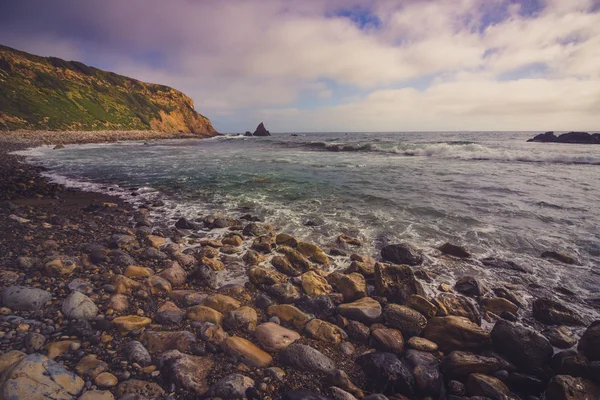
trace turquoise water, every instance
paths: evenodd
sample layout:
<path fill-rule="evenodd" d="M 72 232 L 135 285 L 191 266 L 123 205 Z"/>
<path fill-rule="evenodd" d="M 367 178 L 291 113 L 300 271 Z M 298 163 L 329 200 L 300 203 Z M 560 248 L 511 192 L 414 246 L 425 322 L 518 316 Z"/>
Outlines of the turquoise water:
<path fill-rule="evenodd" d="M 366 244 L 362 252 L 376 254 L 384 244 L 408 240 L 428 253 L 426 265 L 437 274 L 440 281 L 471 272 L 491 281 L 508 281 L 525 284 L 534 281 L 548 287 L 563 286 L 577 293 L 581 300 L 598 295 L 600 280 L 600 217 L 596 209 L 600 201 L 600 146 L 525 143 L 534 133 L 503 132 L 489 133 L 460 133 L 346 133 L 279 134 L 266 138 L 227 136 L 204 140 L 182 140 L 70 146 L 63 150 L 40 148 L 28 153 L 33 161 L 47 166 L 55 178 L 88 188 L 110 187 L 119 188 L 127 195 L 133 188 L 147 196 L 167 199 L 166 219 L 182 215 L 193 218 L 219 212 L 235 216 L 248 213 L 258 215 L 275 224 L 279 229 L 316 242 L 325 247 L 331 246 L 340 233 L 357 236 Z M 533 269 L 533 275 L 487 269 L 476 262 L 448 267 L 433 249 L 446 241 L 464 245 L 479 258 L 496 256 L 516 261 Z M 553 263 L 538 257 L 545 250 L 562 251 L 576 256 L 583 265 L 575 267 Z"/>

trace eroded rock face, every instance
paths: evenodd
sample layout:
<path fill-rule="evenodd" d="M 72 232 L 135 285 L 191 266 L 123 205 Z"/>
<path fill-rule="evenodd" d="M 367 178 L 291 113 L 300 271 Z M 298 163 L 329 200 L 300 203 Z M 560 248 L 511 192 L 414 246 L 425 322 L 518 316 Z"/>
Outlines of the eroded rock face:
<path fill-rule="evenodd" d="M 437 344 L 442 351 L 449 352 L 456 350 L 461 350 L 465 351 L 474 350 L 479 350 L 490 346 L 490 334 L 466 318 L 455 316 L 448 316 L 446 317 L 437 317 L 429 320 L 423 334 L 425 338 Z"/>
<path fill-rule="evenodd" d="M 491 338 L 493 342 L 494 348 L 497 351 L 508 360 L 524 368 L 529 368 L 542 367 L 548 363 L 552 357 L 553 353 L 553 349 L 550 343 L 544 336 L 533 330 L 517 324 L 504 320 L 499 320 L 495 325 L 491 333 Z"/>
<path fill-rule="evenodd" d="M 377 263 L 375 266 L 375 288 L 378 295 L 387 297 L 390 301 L 395 302 L 403 305 L 412 294 L 424 295 L 425 294 L 420 282 L 417 281 L 411 268 L 406 265 L 392 265 Z"/>
<path fill-rule="evenodd" d="M 4 399 L 57 399 L 74 399 L 82 392 L 84 385 L 84 381 L 76 375 L 66 369 L 60 364 L 51 360 L 47 357 L 40 354 L 34 353 L 23 358 L 15 363 L 4 375 L 4 381 L 0 387 L 0 397 Z"/>

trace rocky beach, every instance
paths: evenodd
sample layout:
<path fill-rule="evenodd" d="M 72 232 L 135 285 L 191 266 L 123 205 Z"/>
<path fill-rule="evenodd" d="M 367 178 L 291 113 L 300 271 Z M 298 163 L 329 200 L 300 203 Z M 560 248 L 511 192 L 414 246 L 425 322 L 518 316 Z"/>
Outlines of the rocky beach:
<path fill-rule="evenodd" d="M 340 232 L 334 247 L 322 248 L 251 214 L 224 213 L 172 220 L 156 218 L 165 204 L 160 201 L 131 202 L 105 193 L 81 191 L 51 183 L 41 168 L 28 164 L 11 152 L 44 144 L 59 145 L 120 140 L 149 140 L 174 136 L 163 133 L 17 133 L 2 133 L 0 165 L 0 277 L 2 304 L 0 311 L 0 398 L 93 399 L 241 398 L 258 399 L 469 399 L 575 400 L 600 398 L 600 322 L 546 295 L 550 289 L 530 282 L 486 282 L 467 274 L 438 285 L 423 265 L 423 250 L 404 243 L 387 244 L 375 258 L 365 254 L 365 242 Z M 435 250 L 438 258 L 450 267 L 475 260 L 470 250 L 449 242 Z M 491 268 L 512 271 L 526 268 L 507 259 L 488 258 L 477 261 Z M 543 256 L 565 265 L 577 262 L 566 253 L 549 252 Z M 228 284 L 227 274 L 244 275 L 244 284 Z M 332 268 L 334 258 L 350 265 L 344 271 Z M 559 296 L 572 297 L 566 288 Z"/>

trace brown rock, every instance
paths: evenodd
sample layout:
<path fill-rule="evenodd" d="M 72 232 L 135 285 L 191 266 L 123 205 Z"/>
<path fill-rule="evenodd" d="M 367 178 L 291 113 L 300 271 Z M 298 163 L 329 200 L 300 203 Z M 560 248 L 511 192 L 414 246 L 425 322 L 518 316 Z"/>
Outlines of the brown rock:
<path fill-rule="evenodd" d="M 413 336 L 407 340 L 408 347 L 420 351 L 430 352 L 434 352 L 438 350 L 438 345 L 431 341 L 421 337 Z"/>
<path fill-rule="evenodd" d="M 284 246 L 288 246 L 293 248 L 297 246 L 298 242 L 298 240 L 292 236 L 284 233 L 283 233 L 276 235 L 276 241 L 277 245 Z"/>
<path fill-rule="evenodd" d="M 228 296 L 219 294 L 215 294 L 209 296 L 202 301 L 201 305 L 212 308 L 222 313 L 226 313 L 234 310 L 240 307 L 241 305 L 238 301 Z"/>
<path fill-rule="evenodd" d="M 129 379 L 119 384 L 116 389 L 116 396 L 119 398 L 129 395 L 136 395 L 149 400 L 155 400 L 162 399 L 165 394 L 165 392 L 157 383 L 134 379 Z"/>
<path fill-rule="evenodd" d="M 546 400 L 587 400 L 600 399 L 600 387 L 592 382 L 588 380 L 565 375 L 555 375 L 548 385 L 545 395 Z"/>
<path fill-rule="evenodd" d="M 288 259 L 287 257 L 281 256 L 276 256 L 271 259 L 271 264 L 279 271 L 284 274 L 288 276 L 294 277 L 298 276 L 302 274 L 302 272 L 294 267 Z"/>
<path fill-rule="evenodd" d="M 339 344 L 345 339 L 346 335 L 344 331 L 340 328 L 332 324 L 322 320 L 317 319 L 313 319 L 305 325 L 305 331 L 308 336 L 314 339 L 333 344 Z"/>
<path fill-rule="evenodd" d="M 302 287 L 305 293 L 310 296 L 316 296 L 325 295 L 329 293 L 334 289 L 328 284 L 327 280 L 313 271 L 308 271 L 302 275 Z"/>
<path fill-rule="evenodd" d="M 481 324 L 481 316 L 478 310 L 469 299 L 463 296 L 450 293 L 443 293 L 433 300 L 438 308 L 438 315 L 443 316 L 458 316 L 465 317 L 479 325 Z"/>
<path fill-rule="evenodd" d="M 262 254 L 261 254 L 256 251 L 252 250 L 248 250 L 244 255 L 243 257 L 243 261 L 247 264 L 252 266 L 257 265 L 258 265 L 266 260 L 266 257 Z"/>
<path fill-rule="evenodd" d="M 129 295 L 135 290 L 139 289 L 141 286 L 141 284 L 133 280 L 122 275 L 116 275 L 112 278 L 111 282 L 115 289 L 115 294 L 125 294 Z"/>
<path fill-rule="evenodd" d="M 390 265 L 379 263 L 375 263 L 375 288 L 377 293 L 381 296 L 385 296 L 391 301 L 403 304 L 411 295 L 415 294 L 424 295 L 423 289 L 421 285 L 416 279 L 412 270 L 408 265 Z"/>
<path fill-rule="evenodd" d="M 482 374 L 477 373 L 469 375 L 467 382 L 467 391 L 470 396 L 478 396 L 501 400 L 509 397 L 510 391 L 508 387 L 501 381 L 497 378 Z"/>
<path fill-rule="evenodd" d="M 341 304 L 338 308 L 338 313 L 347 318 L 354 319 L 361 322 L 370 323 L 376 322 L 380 317 L 382 313 L 381 304 L 372 298 L 368 297 L 364 297 L 351 303 Z"/>
<path fill-rule="evenodd" d="M 420 313 L 408 307 L 395 304 L 388 304 L 385 309 L 383 314 L 387 325 L 390 327 L 398 329 L 404 334 L 410 336 L 419 335 L 427 325 L 427 319 Z"/>
<path fill-rule="evenodd" d="M 222 324 L 223 317 L 222 313 L 217 311 L 212 308 L 200 305 L 196 305 L 186 309 L 186 316 L 188 319 L 193 321 L 208 322 L 218 325 Z"/>
<path fill-rule="evenodd" d="M 453 351 L 443 360 L 442 369 L 444 375 L 453 378 L 458 378 L 467 376 L 474 373 L 491 374 L 503 368 L 503 366 L 498 359 L 474 354 L 469 352 L 457 351 Z"/>
<path fill-rule="evenodd" d="M 178 262 L 172 262 L 170 266 L 159 273 L 158 275 L 163 278 L 170 282 L 171 286 L 179 286 L 184 284 L 187 280 L 187 273 L 181 266 Z"/>
<path fill-rule="evenodd" d="M 437 344 L 442 351 L 449 352 L 456 350 L 477 350 L 485 348 L 490 345 L 490 334 L 477 325 L 476 325 L 466 318 L 455 316 L 448 316 L 446 317 L 436 317 L 429 320 L 423 334 L 425 338 Z"/>
<path fill-rule="evenodd" d="M 167 280 L 158 275 L 155 275 L 148 278 L 148 285 L 152 294 L 160 294 L 164 295 L 169 294 L 172 290 L 171 283 Z"/>
<path fill-rule="evenodd" d="M 203 256 L 200 260 L 200 264 L 205 266 L 213 270 L 214 271 L 221 271 L 225 269 L 225 265 L 220 260 L 207 258 Z"/>
<path fill-rule="evenodd" d="M 172 350 L 177 350 L 181 352 L 189 352 L 196 343 L 196 336 L 190 332 L 186 331 L 160 332 L 154 331 L 144 332 L 141 338 L 142 341 L 146 343 L 147 350 L 152 354 L 157 354 Z"/>
<path fill-rule="evenodd" d="M 239 337 L 232 336 L 232 337 L 227 338 L 223 344 L 225 352 L 231 356 L 239 359 L 246 364 L 252 367 L 265 368 L 269 366 L 272 362 L 272 357 L 249 341 Z"/>
<path fill-rule="evenodd" d="M 331 262 L 329 258 L 323 250 L 314 244 L 305 242 L 299 242 L 296 247 L 298 251 L 310 260 L 316 263 L 323 265 L 329 265 Z"/>
<path fill-rule="evenodd" d="M 108 388 L 113 387 L 117 385 L 118 381 L 117 377 L 111 373 L 107 372 L 103 372 L 98 375 L 94 380 L 94 382 L 98 387 L 103 388 Z"/>
<path fill-rule="evenodd" d="M 95 354 L 91 354 L 82 358 L 79 362 L 75 367 L 75 372 L 80 376 L 89 379 L 93 379 L 100 374 L 108 370 L 108 364 L 101 360 L 99 360 Z"/>
<path fill-rule="evenodd" d="M 170 381 L 174 383 L 176 388 L 181 391 L 191 392 L 198 396 L 201 396 L 207 393 L 210 387 L 207 381 L 207 377 L 209 373 L 214 366 L 214 360 L 210 357 L 203 357 L 184 354 L 176 350 L 172 350 L 162 355 L 161 360 L 162 369 Z"/>
<path fill-rule="evenodd" d="M 518 312 L 518 306 L 506 299 L 497 297 L 492 298 L 487 298 L 483 299 L 481 303 L 484 310 L 499 315 L 506 311 L 515 314 Z"/>
<path fill-rule="evenodd" d="M 146 278 L 151 276 L 154 275 L 154 271 L 150 268 L 148 268 L 140 266 L 131 265 L 126 268 L 126 269 L 124 273 L 124 276 L 130 278 Z"/>
<path fill-rule="evenodd" d="M 400 331 L 395 329 L 385 328 L 381 328 L 379 329 L 375 329 L 371 334 L 371 346 L 381 351 L 400 354 L 404 352 L 404 339 Z"/>
<path fill-rule="evenodd" d="M 420 295 L 415 294 L 408 297 L 406 304 L 406 306 L 411 308 L 419 312 L 428 318 L 432 318 L 436 316 L 438 309 L 436 305 L 435 305 L 424 297 Z"/>
<path fill-rule="evenodd" d="M 44 264 L 44 270 L 47 275 L 51 276 L 62 277 L 69 276 L 82 264 L 76 257 L 62 256 L 58 256 L 52 258 Z"/>
<path fill-rule="evenodd" d="M 129 315 L 125 316 L 118 317 L 113 320 L 113 323 L 117 329 L 118 329 L 122 332 L 127 332 L 135 330 L 141 329 L 151 324 L 151 320 L 150 318 L 134 315 Z"/>
<path fill-rule="evenodd" d="M 301 337 L 298 333 L 271 322 L 268 322 L 257 326 L 254 332 L 254 336 L 262 348 L 270 352 L 276 352 L 284 349 L 289 345 Z"/>
<path fill-rule="evenodd" d="M 306 323 L 312 318 L 294 306 L 285 304 L 283 305 L 273 305 L 268 307 L 267 314 L 270 316 L 276 315 L 282 321 L 284 321 L 299 329 L 303 328 L 306 324 Z"/>
<path fill-rule="evenodd" d="M 277 251 L 285 255 L 295 269 L 302 272 L 305 272 L 313 268 L 309 260 L 301 253 L 297 250 L 293 248 L 286 246 L 279 246 Z"/>
<path fill-rule="evenodd" d="M 116 294 L 112 296 L 108 299 L 107 306 L 108 309 L 112 309 L 117 312 L 121 312 L 128 308 L 129 304 L 129 302 L 128 297 L 122 294 Z"/>
<path fill-rule="evenodd" d="M 263 253 L 268 253 L 272 252 L 276 245 L 275 241 L 275 237 L 271 235 L 263 235 L 265 236 L 260 236 L 255 239 L 252 244 L 251 249 Z"/>
<path fill-rule="evenodd" d="M 76 343 L 79 344 L 81 343 L 79 341 L 71 340 L 61 340 L 63 341 L 49 342 L 46 346 L 48 357 L 52 360 L 63 355 L 70 350 L 71 346 Z"/>
<path fill-rule="evenodd" d="M 278 272 L 277 270 L 258 267 L 254 267 L 248 270 L 248 275 L 250 282 L 256 285 L 272 285 L 278 283 L 282 283 L 286 282 L 288 278 L 284 275 Z"/>
<path fill-rule="evenodd" d="M 254 331 L 257 325 L 258 317 L 256 311 L 250 307 L 244 306 L 229 312 L 225 316 L 223 322 L 223 326 L 227 329 L 240 329 L 248 331 Z"/>
<path fill-rule="evenodd" d="M 350 302 L 367 296 L 367 292 L 366 281 L 363 275 L 359 273 L 342 274 L 338 272 L 330 273 L 327 278 L 331 285 L 335 287 L 344 297 L 344 302 Z"/>

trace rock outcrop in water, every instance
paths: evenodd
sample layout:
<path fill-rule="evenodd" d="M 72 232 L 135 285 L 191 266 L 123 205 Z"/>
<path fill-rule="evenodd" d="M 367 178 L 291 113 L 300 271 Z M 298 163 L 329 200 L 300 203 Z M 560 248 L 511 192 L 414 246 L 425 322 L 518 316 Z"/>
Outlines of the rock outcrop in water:
<path fill-rule="evenodd" d="M 251 135 L 256 136 L 271 136 L 270 133 L 265 127 L 262 121 L 257 127 L 253 134 Z"/>
<path fill-rule="evenodd" d="M 571 132 L 563 134 L 556 136 L 554 132 L 550 131 L 550 132 L 543 133 L 538 135 L 533 138 L 528 140 L 528 142 L 555 143 L 582 144 L 600 144 L 600 133 L 592 134 L 585 132 Z"/>

